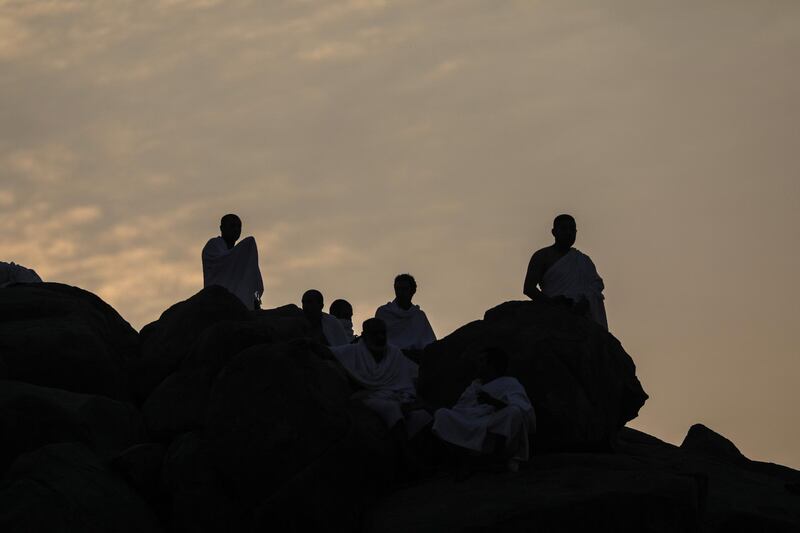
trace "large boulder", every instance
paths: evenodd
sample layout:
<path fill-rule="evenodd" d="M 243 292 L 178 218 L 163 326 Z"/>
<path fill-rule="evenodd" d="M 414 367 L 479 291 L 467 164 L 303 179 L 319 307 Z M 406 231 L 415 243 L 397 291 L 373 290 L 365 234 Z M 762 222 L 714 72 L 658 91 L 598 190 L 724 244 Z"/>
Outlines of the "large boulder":
<path fill-rule="evenodd" d="M 146 439 L 141 415 L 132 404 L 113 400 L 102 396 L 73 393 L 58 389 L 42 387 L 14 381 L 0 380 L 0 469 L 0 473 L 5 471 L 14 459 L 23 452 L 29 452 L 49 443 L 79 441 L 103 457 L 108 457 Z"/>
<path fill-rule="evenodd" d="M 87 533 L 93 532 L 142 533 L 154 533 L 162 530 L 157 518 L 142 498 L 117 475 L 105 466 L 104 462 L 79 442 L 48 445 L 30 453 L 20 456 L 12 466 L 8 475 L 0 484 L 0 531 Z"/>
<path fill-rule="evenodd" d="M 189 299 L 175 304 L 161 314 L 158 320 L 147 325 L 140 331 L 141 343 L 141 357 L 132 368 L 135 393 L 138 401 L 144 401 L 155 388 L 170 374 L 179 369 L 182 361 L 189 353 L 195 340 L 207 328 L 219 322 L 228 320 L 243 321 L 250 317 L 250 313 L 238 298 L 223 287 L 211 286 L 203 289 Z"/>
<path fill-rule="evenodd" d="M 395 449 L 379 417 L 359 404 L 351 404 L 349 398 L 352 392 L 346 377 L 335 363 L 321 359 L 306 348 L 296 344 L 274 343 L 254 346 L 237 355 L 216 378 L 210 398 L 205 429 L 177 439 L 170 448 L 165 468 L 169 484 L 174 492 L 176 521 L 191 520 L 190 524 L 174 524 L 177 529 L 214 530 L 217 524 L 236 519 L 238 529 L 319 530 L 354 530 L 367 507 L 394 478 Z M 192 510 L 202 508 L 203 523 L 195 523 Z M 210 500 L 224 502 L 215 509 L 209 505 Z"/>
<path fill-rule="evenodd" d="M 215 377 L 233 357 L 245 349 L 256 345 L 289 340 L 307 335 L 308 325 L 300 309 L 293 305 L 252 315 L 245 321 L 224 320 L 214 323 L 201 332 L 190 346 L 188 351 L 179 364 L 179 368 L 160 383 L 150 395 L 143 405 L 143 411 L 148 428 L 154 436 L 167 440 L 179 434 L 203 427 L 205 421 L 208 398 Z"/>
<path fill-rule="evenodd" d="M 138 334 L 114 309 L 93 294 L 78 288 L 56 283 L 15 284 L 3 289 L 0 301 L 0 377 L 82 393 L 98 394 L 121 400 L 130 399 L 125 367 L 138 357 Z"/>
<path fill-rule="evenodd" d="M 800 480 L 800 473 L 785 467 L 754 462 L 743 458 L 732 461 L 708 453 L 708 448 L 697 450 L 674 446 L 632 429 L 623 428 L 618 434 L 614 453 L 557 453 L 537 455 L 515 475 L 479 471 L 460 484 L 448 473 L 399 490 L 380 501 L 367 521 L 366 531 L 386 533 L 406 531 L 425 532 L 521 531 L 596 532 L 698 532 L 719 533 L 760 531 L 786 533 L 800 531 L 800 496 L 786 488 Z"/>
<path fill-rule="evenodd" d="M 510 355 L 509 375 L 517 377 L 526 389 L 533 403 L 537 418 L 536 449 L 550 451 L 608 449 L 616 434 L 627 422 L 635 417 L 647 398 L 635 373 L 635 365 L 616 338 L 595 323 L 561 308 L 538 302 L 515 301 L 502 304 L 486 312 L 483 320 L 472 322 L 427 347 L 421 359 L 418 393 L 435 407 L 453 405 L 463 390 L 475 378 L 477 356 L 482 348 L 489 346 L 504 347 Z"/>

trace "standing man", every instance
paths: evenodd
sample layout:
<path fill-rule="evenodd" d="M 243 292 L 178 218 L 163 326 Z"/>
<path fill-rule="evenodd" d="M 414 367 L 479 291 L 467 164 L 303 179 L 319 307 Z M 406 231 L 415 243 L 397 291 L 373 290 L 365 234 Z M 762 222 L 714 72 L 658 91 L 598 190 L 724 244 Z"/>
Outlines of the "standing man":
<path fill-rule="evenodd" d="M 424 311 L 417 305 L 412 305 L 412 299 L 418 288 L 414 277 L 406 273 L 396 276 L 394 283 L 395 300 L 381 306 L 376 310 L 375 317 L 380 319 L 385 323 L 389 342 L 399 348 L 414 361 L 418 361 L 422 351 L 427 345 L 435 341 L 436 337 Z"/>
<path fill-rule="evenodd" d="M 237 244 L 236 242 L 241 235 L 242 223 L 240 218 L 234 214 L 227 214 L 221 218 L 220 227 L 221 236 L 212 238 L 207 242 L 202 252 L 202 260 L 204 279 L 204 287 L 219 285 L 227 289 L 239 298 L 248 309 L 252 310 L 260 308 L 262 294 L 264 289 L 263 282 L 258 263 L 258 253 L 255 239 L 251 236 L 247 237 Z"/>
<path fill-rule="evenodd" d="M 575 220 L 571 215 L 562 214 L 555 217 L 551 232 L 555 240 L 553 245 L 536 251 L 530 260 L 522 292 L 533 300 L 543 300 L 566 304 L 578 313 L 591 319 L 608 329 L 603 293 L 604 283 L 590 257 L 572 247 L 575 242 L 577 230 Z"/>

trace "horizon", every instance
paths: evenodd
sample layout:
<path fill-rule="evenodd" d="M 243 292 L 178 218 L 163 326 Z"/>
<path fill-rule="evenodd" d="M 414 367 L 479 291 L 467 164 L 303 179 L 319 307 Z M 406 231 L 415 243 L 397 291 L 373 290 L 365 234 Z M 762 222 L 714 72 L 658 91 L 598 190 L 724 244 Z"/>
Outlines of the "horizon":
<path fill-rule="evenodd" d="M 355 330 L 379 306 L 393 299 L 392 281 L 401 271 L 414 274 L 419 286 L 413 302 L 423 307 L 439 339 L 506 300 L 524 300 L 522 285 L 530 253 L 551 243 L 552 217 L 566 211 L 578 220 L 577 248 L 591 256 L 603 278 L 610 331 L 623 343 L 650 398 L 630 426 L 677 445 L 693 423 L 702 423 L 732 440 L 747 457 L 800 468 L 800 428 L 796 423 L 800 369 L 798 297 L 800 165 L 796 159 L 800 80 L 795 63 L 800 40 L 800 3 L 703 2 L 645 6 L 635 2 L 504 2 L 490 7 L 479 3 L 357 0 L 334 4 L 306 1 L 262 5 L 240 2 L 166 0 L 120 4 L 0 2 L 0 123 L 0 259 L 35 269 L 44 280 L 79 286 L 100 296 L 137 329 L 203 288 L 200 252 L 226 212 L 237 213 L 243 220 L 242 236 L 256 237 L 264 285 L 263 308 L 298 302 L 305 289 L 318 288 L 325 297 L 325 310 L 336 297 L 353 303 Z"/>

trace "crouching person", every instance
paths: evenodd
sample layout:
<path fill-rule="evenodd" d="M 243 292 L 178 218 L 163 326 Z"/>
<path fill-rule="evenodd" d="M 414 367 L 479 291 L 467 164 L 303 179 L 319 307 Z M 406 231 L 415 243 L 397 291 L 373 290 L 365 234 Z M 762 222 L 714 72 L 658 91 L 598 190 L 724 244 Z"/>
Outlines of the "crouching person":
<path fill-rule="evenodd" d="M 362 336 L 357 343 L 330 347 L 330 351 L 348 373 L 364 389 L 356 393 L 355 398 L 361 401 L 381 417 L 391 432 L 401 435 L 409 440 L 433 419 L 426 411 L 416 408 L 416 380 L 418 376 L 418 365 L 406 357 L 399 348 L 387 342 L 386 324 L 380 319 L 372 318 L 364 322 Z"/>
<path fill-rule="evenodd" d="M 507 468 L 514 473 L 518 470 L 520 461 L 527 461 L 529 457 L 529 433 L 535 429 L 535 416 L 533 408 L 524 388 L 517 379 L 505 375 L 508 364 L 508 354 L 499 348 L 489 348 L 484 351 L 479 360 L 479 377 L 468 386 L 452 408 L 442 408 L 435 411 L 432 432 L 444 441 L 475 454 L 496 454 L 506 461 Z"/>

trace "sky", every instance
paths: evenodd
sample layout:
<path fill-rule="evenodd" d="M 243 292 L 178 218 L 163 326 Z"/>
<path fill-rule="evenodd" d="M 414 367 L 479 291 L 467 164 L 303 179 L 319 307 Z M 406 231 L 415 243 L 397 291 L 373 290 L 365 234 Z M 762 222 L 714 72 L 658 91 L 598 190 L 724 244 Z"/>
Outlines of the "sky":
<path fill-rule="evenodd" d="M 138 329 L 202 287 L 200 251 L 228 211 L 243 219 L 243 234 L 257 238 L 267 308 L 297 302 L 308 287 L 353 302 L 357 325 L 392 297 L 393 275 L 410 271 L 418 280 L 417 298 L 440 338 L 500 303 L 519 298 L 530 253 L 551 243 L 552 217 L 566 211 L 578 219 L 577 247 L 591 256 L 604 279 L 609 326 L 632 357 L 649 399 L 632 426 L 679 445 L 691 424 L 701 422 L 734 441 L 746 456 L 800 468 L 799 304 L 800 186 L 800 2 L 587 0 L 227 1 L 202 0 L 0 1 L 0 259 L 33 267 L 44 279 L 78 286 L 98 294 Z"/>

